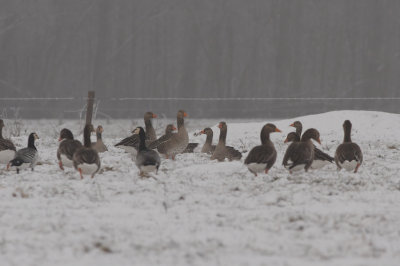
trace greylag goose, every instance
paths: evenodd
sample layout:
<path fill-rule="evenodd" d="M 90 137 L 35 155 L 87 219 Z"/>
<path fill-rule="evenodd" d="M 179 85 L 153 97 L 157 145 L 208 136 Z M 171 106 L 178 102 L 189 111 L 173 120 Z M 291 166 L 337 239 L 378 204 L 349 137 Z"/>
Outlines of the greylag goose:
<path fill-rule="evenodd" d="M 333 163 L 334 159 L 334 158 L 329 155 L 321 150 L 319 149 L 314 145 L 314 158 L 313 162 L 311 166 L 312 169 L 319 169 L 323 167 L 332 163 Z M 299 138 L 300 138 L 302 131 L 302 123 L 299 121 L 295 121 L 295 122 L 290 125 L 290 126 L 295 127 L 296 131 L 295 135 L 296 134 L 298 134 Z"/>
<path fill-rule="evenodd" d="M 146 147 L 146 134 L 143 128 L 141 127 L 137 127 L 133 132 L 139 136 L 139 147 L 138 152 L 136 158 L 136 165 L 140 171 L 140 176 L 144 177 L 145 176 L 149 173 L 155 171 L 157 175 L 157 173 L 160 165 L 160 158 L 157 152 Z"/>
<path fill-rule="evenodd" d="M 174 160 L 176 155 L 181 153 L 186 149 L 189 140 L 188 133 L 184 125 L 184 117 L 187 117 L 187 113 L 183 110 L 179 110 L 177 114 L 177 120 L 178 132 L 176 133 L 172 133 L 171 137 L 163 143 L 165 150 L 165 156 L 167 159 L 170 157 Z"/>
<path fill-rule="evenodd" d="M 220 128 L 220 132 L 219 141 L 211 157 L 211 161 L 216 159 L 219 161 L 224 161 L 226 157 L 229 161 L 236 160 L 240 160 L 242 156 L 242 154 L 237 150 L 232 147 L 228 146 L 226 146 L 227 126 L 225 122 L 220 122 L 218 127 Z"/>
<path fill-rule="evenodd" d="M 216 145 L 214 145 L 212 144 L 213 136 L 213 130 L 210 128 L 204 128 L 200 133 L 200 134 L 204 134 L 207 136 L 206 139 L 206 140 L 202 148 L 201 153 L 204 153 L 211 154 L 215 151 Z"/>
<path fill-rule="evenodd" d="M 57 158 L 59 162 L 59 166 L 61 170 L 64 170 L 64 166 L 69 167 L 73 167 L 73 156 L 76 150 L 82 147 L 82 145 L 80 141 L 74 139 L 72 132 L 68 129 L 65 128 L 60 131 L 59 141 L 60 141 L 59 147 L 57 151 Z"/>
<path fill-rule="evenodd" d="M 16 170 L 18 174 L 20 170 L 24 169 L 29 168 L 33 171 L 38 159 L 38 152 L 35 146 L 35 140 L 39 139 L 38 135 L 35 133 L 31 133 L 28 138 L 28 146 L 25 148 L 18 150 L 15 155 L 15 158 L 8 163 L 7 170 L 11 167 L 16 169 Z"/>
<path fill-rule="evenodd" d="M 96 143 L 92 143 L 92 148 L 96 150 L 98 153 L 102 153 L 103 152 L 108 151 L 108 150 L 105 144 L 103 143 L 102 138 L 102 134 L 104 131 L 103 127 L 100 125 L 99 125 L 96 130 L 96 135 L 97 139 Z"/>
<path fill-rule="evenodd" d="M 359 146 L 351 140 L 351 133 L 352 125 L 350 121 L 346 120 L 343 125 L 344 133 L 344 138 L 343 143 L 339 145 L 336 151 L 335 156 L 335 160 L 338 170 L 345 169 L 348 171 L 354 171 L 356 174 L 358 170 L 363 161 L 363 155 L 361 150 Z"/>
<path fill-rule="evenodd" d="M 16 152 L 16 148 L 15 146 L 10 140 L 6 139 L 3 138 L 2 131 L 5 125 L 2 119 L 0 119 L 0 164 L 8 164 L 15 156 Z"/>
<path fill-rule="evenodd" d="M 314 146 L 311 139 L 313 139 L 320 143 L 319 132 L 315 129 L 309 129 L 302 135 L 300 142 L 294 142 L 289 145 L 284 156 L 283 163 L 284 167 L 290 171 L 290 172 L 298 170 L 304 168 L 307 173 L 312 164 L 314 159 Z"/>
<path fill-rule="evenodd" d="M 165 155 L 167 151 L 166 148 L 166 142 L 170 139 L 172 135 L 174 130 L 176 130 L 176 127 L 172 124 L 168 124 L 165 130 L 165 134 L 156 140 L 149 144 L 148 148 L 150 149 L 154 149 L 157 148 L 158 152 Z"/>
<path fill-rule="evenodd" d="M 266 175 L 275 162 L 277 157 L 277 153 L 273 143 L 270 139 L 270 133 L 277 132 L 282 132 L 273 124 L 267 123 L 262 129 L 260 135 L 261 143 L 262 145 L 257 146 L 252 149 L 245 160 L 245 164 L 248 168 L 250 172 L 257 176 L 257 173 L 265 172 Z"/>
<path fill-rule="evenodd" d="M 139 136 L 135 134 L 132 135 L 124 139 L 115 145 L 115 147 L 119 147 L 125 150 L 126 152 L 136 154 L 139 147 Z M 144 115 L 144 120 L 146 131 L 146 138 L 147 144 L 149 144 L 154 141 L 156 140 L 156 136 L 155 131 L 152 125 L 152 120 L 153 118 L 157 118 L 157 115 L 151 112 L 146 112 Z"/>
<path fill-rule="evenodd" d="M 90 138 L 91 132 L 94 132 L 94 129 L 92 125 L 86 125 L 84 129 L 84 146 L 76 150 L 73 156 L 73 163 L 74 167 L 80 174 L 81 179 L 83 179 L 83 175 L 91 175 L 92 179 L 100 169 L 101 164 L 99 156 L 96 150 L 91 147 L 91 140 Z"/>

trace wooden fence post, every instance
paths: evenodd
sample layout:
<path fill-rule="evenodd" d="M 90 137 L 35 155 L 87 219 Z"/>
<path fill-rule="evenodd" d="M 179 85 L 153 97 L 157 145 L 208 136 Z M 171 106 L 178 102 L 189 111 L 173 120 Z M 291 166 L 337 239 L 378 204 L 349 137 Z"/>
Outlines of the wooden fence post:
<path fill-rule="evenodd" d="M 92 123 L 93 107 L 95 95 L 95 92 L 93 91 L 89 91 L 88 94 L 87 104 L 86 119 L 86 124 L 90 124 Z"/>

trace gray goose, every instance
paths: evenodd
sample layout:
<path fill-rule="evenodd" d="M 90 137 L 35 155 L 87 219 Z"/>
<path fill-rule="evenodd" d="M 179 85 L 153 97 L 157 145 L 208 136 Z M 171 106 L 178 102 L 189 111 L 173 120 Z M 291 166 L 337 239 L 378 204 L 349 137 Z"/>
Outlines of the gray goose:
<path fill-rule="evenodd" d="M 135 134 L 132 135 L 122 140 L 119 143 L 115 144 L 115 147 L 119 147 L 125 150 L 126 152 L 136 154 L 139 147 L 139 136 Z M 144 120 L 146 131 L 146 140 L 147 144 L 149 144 L 154 141 L 156 140 L 156 134 L 154 129 L 152 125 L 152 120 L 153 118 L 157 118 L 157 115 L 151 112 L 146 112 L 144 115 Z"/>
<path fill-rule="evenodd" d="M 226 157 L 229 161 L 236 160 L 240 160 L 242 156 L 242 154 L 237 150 L 232 147 L 228 146 L 226 146 L 227 126 L 225 122 L 220 122 L 218 127 L 220 128 L 220 132 L 219 141 L 211 157 L 211 161 L 216 159 L 219 161 L 224 161 Z"/>
<path fill-rule="evenodd" d="M 262 145 L 257 146 L 252 149 L 245 160 L 245 164 L 248 168 L 250 172 L 257 176 L 257 173 L 265 172 L 266 175 L 275 162 L 277 157 L 277 153 L 273 143 L 270 139 L 270 133 L 277 132 L 282 132 L 273 124 L 267 123 L 262 129 L 260 135 L 261 143 Z"/>
<path fill-rule="evenodd" d="M 91 140 L 90 138 L 91 132 L 94 132 L 94 129 L 92 125 L 86 125 L 84 129 L 84 146 L 76 150 L 73 156 L 73 163 L 74 167 L 80 174 L 81 179 L 83 179 L 83 175 L 91 175 L 92 179 L 100 169 L 101 164 L 99 156 L 96 150 L 91 147 Z"/>
<path fill-rule="evenodd" d="M 65 128 L 60 131 L 59 141 L 60 141 L 59 147 L 57 151 L 57 158 L 59 162 L 59 166 L 61 170 L 64 170 L 64 166 L 69 167 L 73 167 L 73 156 L 76 150 L 82 147 L 82 143 L 79 141 L 74 139 L 72 132 L 68 129 Z"/>
<path fill-rule="evenodd" d="M 216 145 L 214 145 L 212 144 L 213 136 L 213 130 L 210 128 L 204 128 L 200 133 L 200 134 L 204 134 L 207 136 L 206 139 L 206 140 L 202 148 L 201 153 L 204 153 L 211 154 L 215 151 Z"/>
<path fill-rule="evenodd" d="M 333 163 L 334 159 L 334 158 L 329 155 L 321 150 L 319 149 L 314 145 L 314 158 L 313 162 L 311 166 L 312 169 L 319 169 L 323 167 L 332 163 Z M 297 133 L 300 139 L 302 131 L 302 123 L 299 121 L 295 121 L 295 122 L 290 125 L 290 126 L 295 127 L 296 131 L 296 135 Z"/>
<path fill-rule="evenodd" d="M 320 135 L 317 130 L 312 128 L 307 130 L 302 136 L 300 141 L 291 143 L 287 149 L 284 156 L 283 163 L 284 167 L 290 171 L 290 172 L 299 170 L 304 168 L 307 173 L 312 164 L 314 159 L 314 146 L 311 139 L 313 139 L 320 143 Z"/>
<path fill-rule="evenodd" d="M 269 170 L 273 166 L 276 160 L 276 150 L 274 145 L 270 139 L 270 134 L 274 132 L 283 132 L 277 128 L 274 124 L 266 124 L 261 130 L 260 137 L 261 141 L 261 145 L 257 146 L 252 149 L 244 162 L 250 172 L 257 176 L 257 173 L 265 172 L 267 175 Z"/>
<path fill-rule="evenodd" d="M 153 149 L 157 148 L 158 152 L 165 155 L 167 151 L 166 150 L 166 142 L 170 139 L 173 134 L 173 131 L 177 129 L 176 128 L 173 124 L 168 124 L 165 130 L 165 134 L 159 138 L 148 145 L 148 146 L 149 149 Z"/>
<path fill-rule="evenodd" d="M 135 160 L 136 165 L 140 171 L 140 176 L 143 177 L 147 175 L 148 173 L 153 172 L 155 171 L 157 175 L 157 173 L 161 162 L 160 158 L 157 152 L 146 147 L 146 134 L 143 128 L 141 127 L 137 127 L 133 132 L 139 136 L 139 147 L 138 152 L 136 156 L 136 162 Z"/>
<path fill-rule="evenodd" d="M 35 167 L 39 157 L 38 152 L 35 146 L 35 140 L 39 139 L 38 135 L 34 132 L 29 135 L 28 140 L 28 146 L 25 148 L 21 149 L 16 152 L 15 157 L 13 160 L 11 160 L 7 166 L 7 170 L 11 167 L 16 169 L 17 173 L 18 174 L 20 170 L 24 169 L 29 168 L 33 171 Z"/>
<path fill-rule="evenodd" d="M 98 153 L 102 153 L 103 152 L 108 151 L 107 146 L 103 143 L 102 138 L 102 134 L 104 131 L 103 127 L 100 125 L 99 125 L 96 130 L 96 136 L 97 138 L 96 143 L 92 143 L 92 148 L 96 150 Z"/>
<path fill-rule="evenodd" d="M 363 155 L 361 150 L 359 146 L 351 140 L 351 133 L 352 125 L 350 121 L 346 120 L 343 125 L 344 133 L 344 138 L 343 143 L 339 145 L 336 151 L 335 156 L 335 160 L 338 170 L 345 169 L 348 171 L 354 171 L 356 174 L 358 170 L 363 161 Z"/>
<path fill-rule="evenodd" d="M 167 159 L 170 157 L 174 160 L 176 155 L 182 153 L 186 148 L 188 144 L 189 140 L 188 133 L 184 125 L 184 117 L 187 117 L 187 113 L 183 110 L 179 110 L 177 114 L 177 120 L 178 132 L 176 133 L 172 133 L 172 135 L 169 139 L 164 142 L 163 143 L 165 150 L 165 155 Z"/>
<path fill-rule="evenodd" d="M 16 152 L 16 148 L 14 144 L 9 140 L 8 139 L 4 139 L 2 133 L 3 127 L 5 126 L 3 121 L 4 120 L 0 119 L 0 164 L 8 164 L 15 156 Z"/>

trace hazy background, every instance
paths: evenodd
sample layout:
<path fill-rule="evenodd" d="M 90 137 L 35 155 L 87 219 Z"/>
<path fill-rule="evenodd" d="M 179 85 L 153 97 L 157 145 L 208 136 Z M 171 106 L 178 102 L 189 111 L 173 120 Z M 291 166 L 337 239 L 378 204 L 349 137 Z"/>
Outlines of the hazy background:
<path fill-rule="evenodd" d="M 192 0 L 62 0 L 0 0 L 0 99 L 0 112 L 10 117 L 18 106 L 21 117 L 78 117 L 76 111 L 84 105 L 88 90 L 95 90 L 100 102 L 99 108 L 100 114 L 116 117 L 141 117 L 144 111 L 149 110 L 172 117 L 178 108 L 185 108 L 192 117 L 283 117 L 341 109 L 362 109 L 398 112 L 400 100 L 303 100 L 181 101 L 115 100 L 126 97 L 219 97 L 223 98 L 296 97 L 400 97 L 400 1 L 396 0 Z M 73 100 L 44 101 L 14 101 L 6 97 L 73 97 Z"/>

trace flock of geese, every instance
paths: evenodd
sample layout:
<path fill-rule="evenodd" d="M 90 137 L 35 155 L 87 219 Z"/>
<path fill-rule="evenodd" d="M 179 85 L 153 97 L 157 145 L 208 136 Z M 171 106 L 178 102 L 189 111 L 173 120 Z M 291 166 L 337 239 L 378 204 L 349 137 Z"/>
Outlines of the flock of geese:
<path fill-rule="evenodd" d="M 184 119 L 188 114 L 181 109 L 177 114 L 177 129 L 172 123 L 167 126 L 164 135 L 158 138 L 152 125 L 152 119 L 158 117 L 151 112 L 145 113 L 144 118 L 145 129 L 141 127 L 137 127 L 132 131 L 132 135 L 119 142 L 115 146 L 123 149 L 127 152 L 137 155 L 135 162 L 140 172 L 140 176 L 146 176 L 151 172 L 157 173 L 161 163 L 160 154 L 173 160 L 177 154 L 193 152 L 199 143 L 189 143 L 189 136 L 184 124 Z M 338 146 L 334 158 L 319 149 L 313 144 L 312 139 L 321 144 L 319 131 L 313 128 L 307 130 L 302 134 L 302 123 L 297 121 L 290 125 L 296 128 L 296 132 L 290 132 L 284 142 L 290 142 L 283 159 L 283 166 L 291 172 L 304 169 L 307 173 L 308 169 L 317 169 L 334 162 L 339 170 L 343 168 L 349 171 L 357 172 L 363 160 L 362 152 L 359 146 L 351 140 L 351 131 L 352 125 L 350 121 L 346 120 L 343 125 L 344 133 L 343 143 Z M 96 130 L 91 124 L 84 126 L 83 137 L 83 144 L 75 139 L 71 131 L 65 128 L 61 130 L 59 138 L 59 146 L 57 152 L 57 157 L 60 169 L 64 171 L 64 167 L 74 167 L 79 173 L 81 178 L 85 175 L 89 175 L 93 178 L 100 169 L 102 163 L 98 153 L 108 151 L 102 140 L 103 126 L 98 126 Z M 28 146 L 17 151 L 12 141 L 3 138 L 2 133 L 4 122 L 0 119 L 0 163 L 7 164 L 7 169 L 15 169 L 18 174 L 21 169 L 34 168 L 38 160 L 38 152 L 35 146 L 35 140 L 40 139 L 36 133 L 31 133 L 28 138 Z M 260 173 L 267 173 L 275 163 L 277 156 L 277 152 L 270 138 L 270 133 L 281 132 L 274 124 L 269 123 L 264 125 L 260 133 L 261 145 L 252 148 L 244 162 L 250 172 L 256 176 Z M 201 153 L 211 154 L 210 160 L 224 161 L 240 160 L 243 154 L 234 148 L 226 145 L 227 127 L 226 122 L 220 122 L 218 126 L 220 130 L 219 140 L 216 146 L 212 144 L 213 132 L 211 128 L 205 128 L 199 134 L 206 134 L 206 140 L 202 148 Z M 90 137 L 92 132 L 96 132 L 97 141 L 93 144 Z"/>

